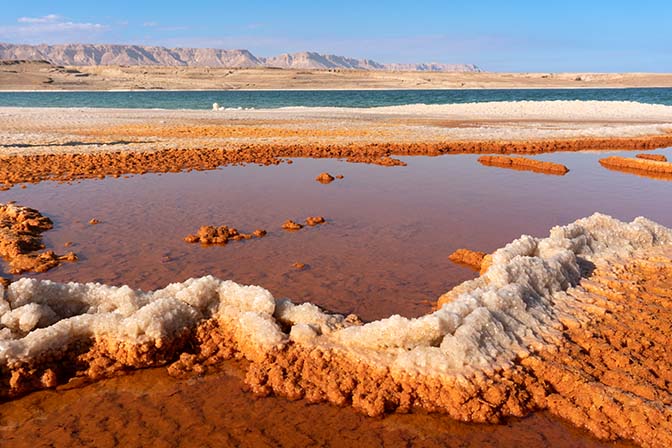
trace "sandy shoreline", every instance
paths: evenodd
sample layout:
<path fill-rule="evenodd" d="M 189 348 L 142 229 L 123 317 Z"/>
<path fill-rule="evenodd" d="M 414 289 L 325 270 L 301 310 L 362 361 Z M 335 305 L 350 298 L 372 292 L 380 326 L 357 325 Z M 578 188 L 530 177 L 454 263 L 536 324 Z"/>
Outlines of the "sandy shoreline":
<path fill-rule="evenodd" d="M 535 86 L 522 83 L 517 85 L 496 84 L 491 87 L 465 86 L 461 87 L 440 87 L 424 88 L 402 87 L 327 87 L 283 88 L 279 86 L 274 88 L 209 88 L 192 89 L 182 88 L 129 88 L 107 89 L 52 89 L 44 88 L 22 89 L 0 89 L 0 93 L 32 93 L 97 92 L 199 92 L 226 91 L 255 92 L 279 92 L 283 91 L 296 92 L 336 92 L 359 91 L 367 92 L 376 91 L 415 91 L 419 90 L 428 91 L 461 90 L 551 90 L 581 90 L 602 89 L 606 90 L 617 89 L 658 88 L 672 88 L 672 85 L 665 84 L 640 86 L 634 85 L 617 86 L 613 85 L 581 86 L 572 85 L 560 86 Z"/>

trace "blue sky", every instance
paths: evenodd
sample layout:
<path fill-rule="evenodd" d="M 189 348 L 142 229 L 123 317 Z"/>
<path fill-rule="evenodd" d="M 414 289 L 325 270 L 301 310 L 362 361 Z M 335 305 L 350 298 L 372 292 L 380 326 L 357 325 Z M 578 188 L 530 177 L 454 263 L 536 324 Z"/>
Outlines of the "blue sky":
<path fill-rule="evenodd" d="M 474 63 L 490 71 L 595 71 L 618 72 L 625 71 L 672 72 L 672 0 L 611 1 L 569 0 L 505 1 L 474 0 L 468 1 L 350 1 L 258 1 L 254 0 L 224 1 L 191 0 L 186 2 L 126 0 L 104 1 L 60 1 L 0 0 L 0 42 L 31 43 L 128 43 L 149 45 L 230 48 L 245 48 L 260 56 L 308 50 L 354 57 L 367 57 L 382 62 L 423 62 Z"/>

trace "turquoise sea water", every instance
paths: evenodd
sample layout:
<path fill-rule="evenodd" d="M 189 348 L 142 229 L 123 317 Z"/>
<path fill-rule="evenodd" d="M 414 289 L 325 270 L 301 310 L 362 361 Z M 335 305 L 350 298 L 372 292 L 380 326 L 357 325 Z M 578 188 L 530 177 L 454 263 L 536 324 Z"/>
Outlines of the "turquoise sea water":
<path fill-rule="evenodd" d="M 144 91 L 122 92 L 0 92 L 0 106 L 31 107 L 81 107 L 126 108 L 195 109 L 210 109 L 214 101 L 225 107 L 239 108 L 275 108 L 293 106 L 370 107 L 412 104 L 440 104 L 501 101 L 585 100 L 620 101 L 635 101 L 644 103 L 672 105 L 672 88 L 630 88 L 626 89 L 512 89 L 456 90 L 382 90 L 360 91 Z"/>

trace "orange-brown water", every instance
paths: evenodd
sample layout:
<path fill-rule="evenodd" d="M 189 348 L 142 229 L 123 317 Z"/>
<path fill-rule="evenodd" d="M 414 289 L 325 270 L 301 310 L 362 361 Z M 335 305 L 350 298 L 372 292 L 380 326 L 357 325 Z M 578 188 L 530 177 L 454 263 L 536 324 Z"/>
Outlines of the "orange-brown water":
<path fill-rule="evenodd" d="M 405 446 L 429 447 L 466 446 L 594 447 L 603 446 L 632 446 L 625 443 L 606 443 L 595 440 L 584 432 L 545 413 L 537 413 L 523 420 L 515 419 L 503 425 L 476 425 L 456 422 L 445 416 L 433 414 L 389 415 L 383 418 L 368 418 L 347 407 L 343 408 L 323 404 L 311 405 L 301 401 L 292 402 L 277 398 L 256 398 L 242 390 L 235 365 L 228 363 L 221 372 L 199 377 L 177 380 L 168 376 L 163 369 L 145 370 L 126 376 L 99 382 L 80 389 L 37 392 L 17 401 L 2 405 L 0 415 L 0 436 L 4 446 L 22 447 L 53 446 L 129 447 L 134 446 L 179 447 L 214 447 L 343 446 L 362 447 Z"/>
<path fill-rule="evenodd" d="M 425 314 L 439 295 L 475 273 L 448 260 L 448 255 L 461 246 L 489 252 L 524 233 L 546 234 L 549 227 L 600 211 L 628 221 L 640 214 L 672 227 L 672 183 L 604 170 L 597 161 L 607 153 L 551 153 L 539 159 L 564 163 L 572 171 L 563 177 L 480 167 L 473 155 L 403 158 L 409 166 L 392 168 L 348 164 L 332 160 L 295 160 L 293 164 L 267 167 L 226 167 L 218 171 L 140 176 L 127 179 L 91 180 L 72 185 L 44 183 L 0 193 L 0 202 L 13 200 L 36 208 L 55 221 L 55 228 L 44 235 L 48 247 L 60 248 L 69 240 L 80 261 L 36 276 L 62 281 L 95 281 L 151 289 L 205 273 L 247 284 L 261 284 L 277 296 L 309 301 L 341 313 L 356 313 L 367 321 L 397 313 L 408 316 Z M 364 418 L 347 409 L 270 399 L 258 400 L 240 391 L 241 382 L 229 373 L 210 374 L 203 378 L 173 380 L 160 368 L 67 391 L 39 392 L 0 406 L 2 437 L 10 445 L 34 445 L 37 437 L 44 443 L 102 446 L 154 444 L 173 440 L 175 445 L 309 445 L 313 442 L 334 445 L 396 445 L 410 443 L 418 445 L 581 446 L 601 445 L 594 438 L 542 413 L 501 427 L 458 424 L 441 415 L 392 415 L 381 420 Z M 185 243 L 182 238 L 202 226 L 224 224 L 248 233 L 257 228 L 267 229 L 268 236 L 221 246 L 202 247 Z M 326 224 L 288 233 L 279 227 L 287 219 L 298 221 L 318 214 L 328 219 Z M 322 170 L 345 175 L 343 180 L 326 185 L 313 181 Z M 306 265 L 301 271 L 291 266 L 297 261 Z M 102 221 L 97 226 L 87 224 L 92 217 Z"/>

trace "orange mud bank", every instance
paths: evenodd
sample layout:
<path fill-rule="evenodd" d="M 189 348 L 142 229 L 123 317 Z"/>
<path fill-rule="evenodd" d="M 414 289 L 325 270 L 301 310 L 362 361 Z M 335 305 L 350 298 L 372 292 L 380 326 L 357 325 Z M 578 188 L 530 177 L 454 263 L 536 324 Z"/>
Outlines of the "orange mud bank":
<path fill-rule="evenodd" d="M 645 446 L 666 447 L 672 443 L 672 370 L 672 354 L 666 349 L 671 336 L 672 316 L 669 305 L 672 297 L 672 247 L 664 252 L 595 272 L 579 284 L 584 290 L 576 295 L 579 305 L 575 315 L 564 320 L 562 342 L 557 350 L 545 351 L 518 360 L 513 368 L 493 371 L 489 376 L 466 377 L 470 383 L 466 390 L 460 381 L 450 383 L 419 377 L 408 377 L 393 381 L 385 369 L 376 370 L 351 358 L 319 351 L 305 352 L 297 347 L 274 355 L 271 364 L 253 364 L 245 379 L 256 394 L 278 393 L 292 399 L 303 398 L 313 401 L 325 400 L 341 405 L 351 400 L 353 406 L 371 416 L 392 410 L 404 412 L 419 407 L 431 411 L 446 412 L 454 418 L 463 421 L 496 422 L 504 415 L 522 416 L 535 409 L 545 409 L 604 439 L 627 438 Z"/>
<path fill-rule="evenodd" d="M 672 163 L 658 159 L 632 158 L 614 156 L 604 158 L 599 160 L 600 164 L 606 168 L 618 171 L 627 172 L 644 176 L 668 180 L 672 180 Z"/>
<path fill-rule="evenodd" d="M 524 157 L 490 156 L 482 156 L 477 160 L 482 164 L 488 166 L 494 166 L 519 170 L 530 171 L 546 174 L 559 175 L 565 175 L 569 170 L 566 166 L 556 163 L 536 160 Z"/>
<path fill-rule="evenodd" d="M 668 161 L 666 156 L 659 154 L 649 154 L 643 153 L 641 154 L 637 154 L 636 157 L 642 159 L 657 161 L 662 162 L 666 162 Z"/>
<path fill-rule="evenodd" d="M 395 156 L 458 154 L 473 153 L 529 154 L 568 151 L 623 149 L 641 150 L 672 146 L 672 134 L 641 137 L 615 138 L 582 138 L 532 141 L 499 141 L 404 143 L 353 143 L 345 145 L 317 143 L 308 145 L 295 144 L 229 144 L 226 149 L 166 149 L 154 151 L 133 151 L 20 155 L 10 155 L 0 156 L 0 181 L 6 190 L 16 184 L 49 180 L 62 181 L 132 174 L 175 172 L 186 170 L 211 170 L 221 166 L 240 164 L 255 164 L 268 165 L 281 163 L 284 158 L 304 157 L 311 158 L 339 158 L 354 162 L 387 165 L 404 165 L 401 161 L 391 158 Z"/>
<path fill-rule="evenodd" d="M 357 447 L 408 446 L 430 448 L 444 448 L 448 446 L 477 447 L 503 447 L 538 446 L 598 448 L 630 448 L 635 445 L 625 442 L 602 442 L 587 436 L 585 432 L 544 412 L 535 413 L 524 419 L 510 419 L 506 425 L 479 425 L 460 423 L 440 414 L 391 414 L 383 418 L 369 418 L 348 408 L 271 398 L 252 399 L 240 386 L 240 375 L 244 373 L 244 367 L 226 361 L 215 371 L 203 376 L 194 375 L 178 378 L 168 376 L 165 369 L 147 369 L 91 384 L 84 388 L 68 387 L 37 392 L 20 400 L 4 403 L 0 409 L 0 434 L 4 447 L 29 448 L 40 446 L 94 446 L 98 448 L 154 446 L 161 447 L 191 448 L 195 446 L 240 447 Z M 39 408 L 39 418 L 34 417 Z"/>

